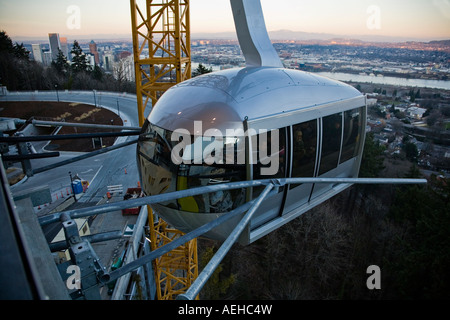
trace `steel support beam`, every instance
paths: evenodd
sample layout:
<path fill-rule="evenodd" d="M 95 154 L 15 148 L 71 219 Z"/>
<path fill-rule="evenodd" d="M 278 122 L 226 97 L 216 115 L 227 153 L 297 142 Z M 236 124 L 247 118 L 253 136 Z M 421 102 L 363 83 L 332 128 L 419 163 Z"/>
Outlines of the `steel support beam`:
<path fill-rule="evenodd" d="M 247 203 L 234 210 L 223 215 L 215 220 L 204 225 L 159 248 L 108 274 L 104 272 L 104 267 L 100 265 L 95 269 L 97 273 L 98 285 L 103 285 L 116 280 L 142 266 L 147 264 L 169 252 L 239 215 L 246 213 L 210 261 L 187 291 L 178 295 L 178 299 L 194 299 L 227 253 L 251 220 L 258 207 L 270 193 L 273 188 L 289 184 L 314 183 L 343 184 L 427 184 L 427 179 L 399 179 L 355 178 L 287 178 L 285 179 L 272 179 L 227 183 L 196 188 L 158 195 L 134 199 L 97 206 L 93 208 L 86 208 L 66 211 L 39 218 L 40 225 L 45 225 L 59 220 L 66 224 L 76 218 L 85 217 L 143 205 L 157 203 L 207 193 L 228 190 L 260 186 L 265 186 L 264 190 L 257 199 Z M 66 239 L 73 239 L 71 244 L 85 242 L 68 234 Z M 100 261 L 94 256 L 94 263 Z M 88 287 L 94 289 L 89 282 Z M 77 254 L 76 249 L 73 253 Z"/>
<path fill-rule="evenodd" d="M 124 147 L 137 143 L 138 140 L 134 140 L 127 142 L 100 149 L 89 153 L 85 154 L 66 160 L 53 164 L 32 170 L 32 175 L 44 172 L 55 168 L 69 164 L 82 160 L 105 153 Z"/>
<path fill-rule="evenodd" d="M 0 137 L 0 142 L 11 143 L 31 142 L 42 141 L 62 140 L 81 139 L 89 139 L 99 137 L 109 137 L 132 136 L 140 135 L 140 131 L 130 131 L 126 132 L 114 132 L 92 133 L 71 134 L 55 135 L 28 136 Z"/>
<path fill-rule="evenodd" d="M 216 253 L 211 259 L 191 286 L 186 293 L 178 296 L 177 300 L 194 300 L 215 270 L 236 241 L 245 228 L 249 223 L 254 214 L 262 202 L 274 187 L 273 183 L 269 183 L 259 196 L 256 201 L 237 225 L 224 242 Z"/>
<path fill-rule="evenodd" d="M 187 242 L 192 240 L 198 237 L 231 219 L 243 213 L 252 207 L 255 201 L 252 201 L 230 212 L 225 214 L 214 220 L 202 226 L 159 248 L 142 257 L 137 259 L 130 263 L 110 273 L 110 278 L 109 283 L 136 269 L 150 262 L 175 249 Z"/>
<path fill-rule="evenodd" d="M 84 236 L 81 237 L 81 240 L 90 242 L 91 243 L 96 243 L 111 240 L 118 239 L 122 237 L 123 235 L 122 231 L 118 230 L 119 231 L 112 231 Z M 69 246 L 65 240 L 61 241 L 55 242 L 49 243 L 50 251 L 53 252 L 61 251 L 65 250 L 69 248 Z"/>
<path fill-rule="evenodd" d="M 138 0 L 130 0 L 133 47 L 139 123 L 141 127 L 145 121 L 145 111 L 154 106 L 162 94 L 173 86 L 179 83 L 191 78 L 191 47 L 190 24 L 190 0 L 142 0 L 138 6 Z M 158 299 L 170 299 L 176 293 L 172 288 L 172 279 L 180 280 L 179 283 L 190 284 L 192 278 L 197 276 L 197 247 L 196 240 L 193 240 L 183 248 L 179 248 L 172 252 L 169 260 L 173 261 L 175 256 L 178 261 L 186 261 L 181 268 L 172 268 L 173 264 L 167 262 L 164 256 L 154 264 L 157 284 L 159 288 L 164 288 L 165 295 L 161 294 L 162 290 L 158 290 Z M 163 243 L 174 240 L 173 234 L 182 235 L 180 231 L 172 229 L 167 233 L 165 223 L 160 218 L 160 223 L 154 225 L 152 209 L 148 206 L 150 237 L 154 239 L 161 239 Z M 157 248 L 160 242 L 152 241 L 151 246 L 153 251 Z M 184 279 L 174 274 L 185 274 Z"/>
<path fill-rule="evenodd" d="M 271 179 L 247 181 L 226 183 L 195 188 L 163 194 L 132 199 L 110 203 L 93 207 L 77 209 L 56 213 L 39 218 L 40 225 L 45 225 L 59 221 L 61 215 L 64 213 L 68 214 L 71 218 L 78 218 L 101 214 L 144 205 L 149 205 L 162 202 L 209 193 L 250 187 L 265 186 L 269 184 L 273 184 L 277 186 L 282 186 L 288 184 L 317 183 L 340 184 L 340 183 L 349 184 L 427 184 L 427 179 L 405 179 L 361 178 L 286 178 L 282 179 Z"/>
<path fill-rule="evenodd" d="M 45 153 L 35 153 L 31 154 L 11 155 L 4 155 L 3 157 L 3 161 L 9 161 L 13 162 L 18 161 L 35 159 L 46 158 L 54 157 L 58 157 L 60 156 L 60 152 L 49 152 Z"/>
<path fill-rule="evenodd" d="M 139 123 L 141 127 L 145 121 L 144 112 L 149 102 L 154 105 L 162 94 L 172 86 L 191 77 L 191 50 L 190 27 L 190 0 L 143 0 L 144 6 L 139 6 L 136 0 L 130 0 L 133 47 L 137 93 Z M 148 56 L 143 55 L 145 49 L 148 49 Z"/>
<path fill-rule="evenodd" d="M 74 123 L 66 122 L 48 121 L 36 120 L 32 120 L 31 123 L 36 126 L 44 126 L 65 127 L 82 127 L 89 128 L 108 129 L 127 130 L 138 131 L 142 129 L 139 127 L 124 126 L 108 125 L 91 124 L 87 123 Z"/>

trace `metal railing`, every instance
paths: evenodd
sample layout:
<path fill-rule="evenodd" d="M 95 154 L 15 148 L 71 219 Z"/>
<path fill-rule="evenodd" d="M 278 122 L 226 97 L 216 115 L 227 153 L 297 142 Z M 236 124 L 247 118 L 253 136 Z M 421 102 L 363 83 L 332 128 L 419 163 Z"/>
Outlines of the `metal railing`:
<path fill-rule="evenodd" d="M 108 281 L 98 285 L 104 285 L 117 279 L 145 265 L 189 241 L 200 236 L 237 216 L 246 213 L 206 266 L 185 294 L 178 295 L 178 299 L 190 300 L 195 298 L 240 235 L 251 220 L 254 214 L 260 205 L 271 192 L 275 188 L 290 184 L 316 183 L 323 184 L 427 184 L 427 179 L 401 179 L 379 178 L 285 178 L 283 179 L 271 179 L 247 181 L 226 183 L 201 187 L 157 195 L 127 200 L 86 208 L 65 211 L 45 216 L 39 218 L 39 224 L 44 225 L 64 220 L 69 217 L 72 219 L 96 215 L 139 206 L 149 205 L 182 198 L 220 191 L 262 186 L 266 187 L 264 191 L 255 199 L 247 203 L 188 233 L 166 245 L 143 256 L 111 272 L 108 276 Z"/>

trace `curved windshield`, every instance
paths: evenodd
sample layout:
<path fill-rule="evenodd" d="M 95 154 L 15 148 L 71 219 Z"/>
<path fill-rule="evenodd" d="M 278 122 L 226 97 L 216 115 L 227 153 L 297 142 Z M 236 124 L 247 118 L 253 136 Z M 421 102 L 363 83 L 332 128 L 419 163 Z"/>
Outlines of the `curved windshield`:
<path fill-rule="evenodd" d="M 176 133 L 163 129 L 146 122 L 139 140 L 137 151 L 138 155 L 139 169 L 143 191 L 148 195 L 153 195 L 228 182 L 241 181 L 246 180 L 246 171 L 245 160 L 239 161 L 244 149 L 244 141 L 238 137 L 217 137 L 209 138 Z M 228 191 L 222 191 L 174 200 L 161 204 L 167 207 L 182 211 L 204 213 L 219 213 L 229 211 L 243 204 L 246 198 L 246 189 Z"/>

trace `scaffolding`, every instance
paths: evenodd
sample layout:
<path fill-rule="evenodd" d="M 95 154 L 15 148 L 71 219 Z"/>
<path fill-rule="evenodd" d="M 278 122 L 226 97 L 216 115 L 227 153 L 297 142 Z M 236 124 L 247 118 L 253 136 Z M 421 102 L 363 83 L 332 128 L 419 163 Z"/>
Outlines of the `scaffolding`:
<path fill-rule="evenodd" d="M 155 279 L 157 296 L 158 300 L 174 300 L 179 295 L 186 293 L 194 282 L 198 275 L 197 243 L 197 239 L 195 238 L 154 260 Z M 185 235 L 180 231 L 172 228 L 162 219 L 158 218 L 156 223 L 149 223 L 150 227 L 151 247 L 153 251 L 166 245 Z M 149 215 L 149 222 L 151 222 L 151 215 Z"/>
<path fill-rule="evenodd" d="M 149 104 L 154 105 L 164 92 L 174 85 L 190 78 L 191 74 L 190 19 L 189 0 L 144 0 L 140 4 L 138 0 L 130 0 L 131 6 L 132 31 L 138 107 L 139 120 L 141 127 L 145 120 L 144 111 Z"/>
<path fill-rule="evenodd" d="M 174 85 L 190 78 L 191 74 L 190 21 L 189 0 L 130 0 L 132 25 L 133 48 L 135 68 L 139 125 L 143 125 L 145 121 L 145 110 L 149 107 L 153 106 L 164 92 Z M 153 261 L 158 300 L 170 300 L 187 291 L 198 275 L 197 239 L 194 239 Z M 148 205 L 151 246 L 152 252 L 184 235 L 180 231 L 172 228 L 154 213 Z"/>

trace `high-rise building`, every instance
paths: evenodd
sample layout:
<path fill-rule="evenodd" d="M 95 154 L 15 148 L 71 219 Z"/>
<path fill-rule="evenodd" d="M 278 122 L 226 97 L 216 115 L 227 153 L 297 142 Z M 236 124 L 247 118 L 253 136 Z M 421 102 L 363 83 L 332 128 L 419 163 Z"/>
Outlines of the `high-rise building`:
<path fill-rule="evenodd" d="M 97 47 L 96 43 L 92 40 L 89 45 L 90 52 L 94 57 L 95 64 L 98 65 L 100 64 L 99 55 L 97 48 Z"/>
<path fill-rule="evenodd" d="M 43 54 L 43 52 L 41 44 L 32 44 L 32 50 L 33 56 L 35 61 L 40 63 L 44 63 Z"/>
<path fill-rule="evenodd" d="M 86 55 L 87 60 L 89 67 L 90 65 L 93 69 L 94 68 L 96 64 L 95 61 L 95 56 L 93 54 L 89 53 L 87 54 Z"/>
<path fill-rule="evenodd" d="M 69 53 L 68 45 L 66 37 L 60 37 L 60 40 L 61 50 L 65 56 L 70 62 L 71 59 L 71 55 Z"/>
<path fill-rule="evenodd" d="M 49 39 L 51 54 L 52 60 L 56 60 L 56 59 L 58 55 L 58 49 L 61 49 L 61 47 L 59 35 L 58 33 L 49 33 Z"/>
<path fill-rule="evenodd" d="M 114 55 L 110 52 L 104 52 L 103 57 L 103 68 L 107 71 L 112 71 L 114 60 Z"/>
<path fill-rule="evenodd" d="M 50 51 L 44 51 L 43 54 L 43 63 L 46 67 L 47 66 L 51 65 L 52 59 L 52 55 Z"/>

